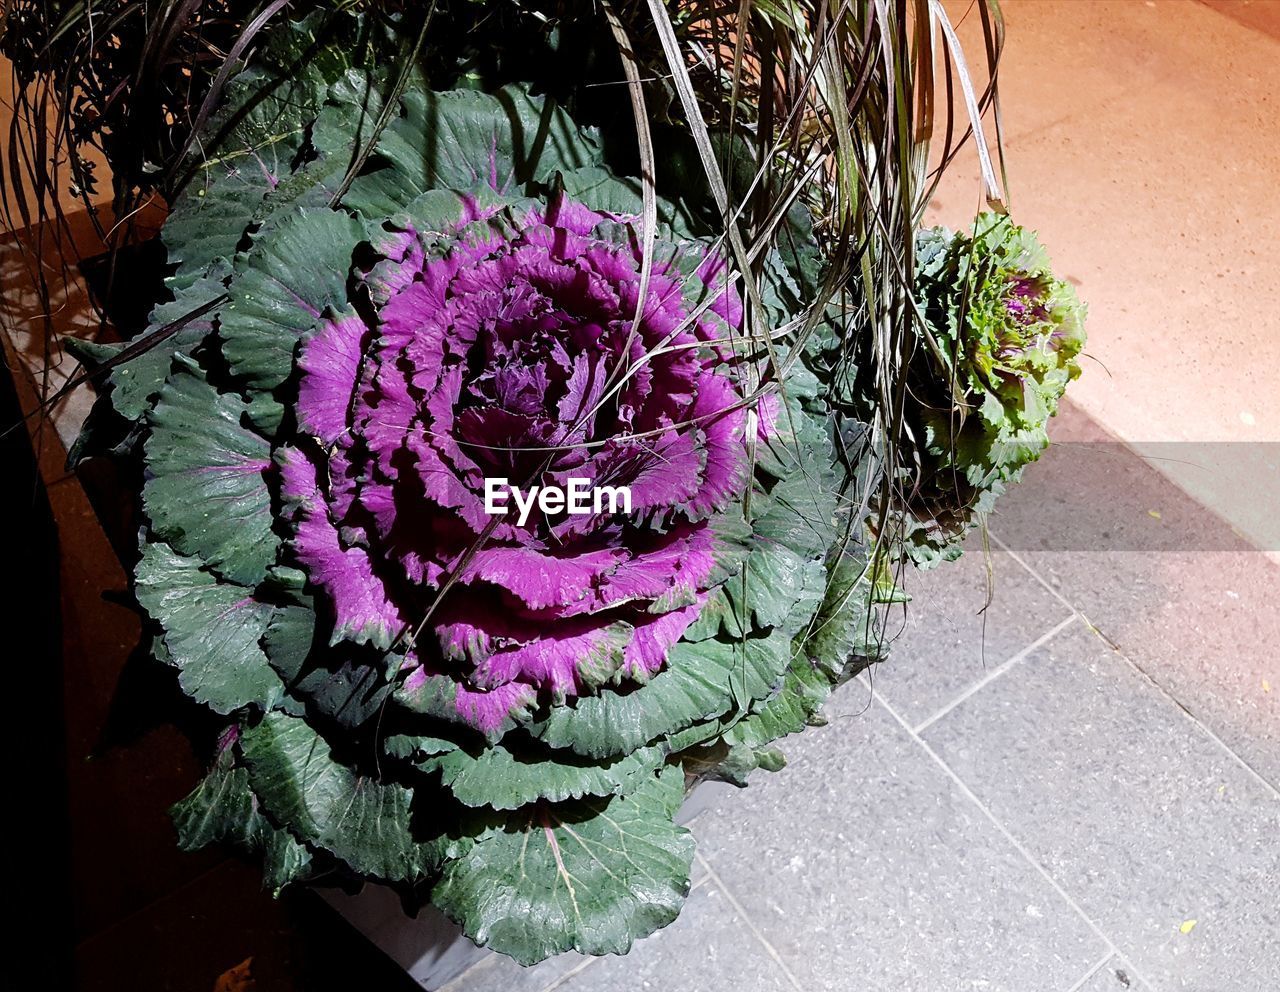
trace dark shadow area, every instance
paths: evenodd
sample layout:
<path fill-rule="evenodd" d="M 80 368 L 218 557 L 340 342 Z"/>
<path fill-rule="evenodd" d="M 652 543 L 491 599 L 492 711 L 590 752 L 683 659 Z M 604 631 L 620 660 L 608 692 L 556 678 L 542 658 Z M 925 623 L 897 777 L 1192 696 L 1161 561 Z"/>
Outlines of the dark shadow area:
<path fill-rule="evenodd" d="M 11 956 L 6 969 L 17 988 L 60 988 L 69 986 L 72 938 L 70 866 L 66 855 L 70 836 L 64 727 L 58 560 L 58 534 L 28 432 L 19 428 L 0 437 L 0 464 L 5 465 L 5 484 L 0 490 L 0 509 L 8 529 L 5 553 L 4 602 L 9 724 L 7 736 L 10 747 L 7 811 L 10 891 L 22 895 L 16 930 L 9 934 L 12 948 L 45 947 L 47 957 L 20 952 Z M 21 420 L 20 404 L 8 369 L 0 372 L 0 425 L 15 424 Z"/>

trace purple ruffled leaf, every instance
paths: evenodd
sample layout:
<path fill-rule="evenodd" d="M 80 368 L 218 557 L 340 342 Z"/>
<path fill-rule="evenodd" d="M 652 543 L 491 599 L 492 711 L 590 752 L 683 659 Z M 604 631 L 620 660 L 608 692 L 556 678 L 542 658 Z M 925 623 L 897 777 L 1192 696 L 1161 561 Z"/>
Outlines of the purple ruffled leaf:
<path fill-rule="evenodd" d="M 297 408 L 300 429 L 317 436 L 326 446 L 332 444 L 347 433 L 349 426 L 349 411 L 358 376 L 368 330 L 363 320 L 353 311 L 322 322 L 315 335 L 304 345 L 299 364 L 304 374 L 300 384 Z"/>
<path fill-rule="evenodd" d="M 298 423 L 325 445 L 324 466 L 292 448 L 281 457 L 282 494 L 292 509 L 294 553 L 336 614 L 335 638 L 387 645 L 447 581 L 450 591 L 435 606 L 432 625 L 449 672 L 416 662 L 402 689 L 415 707 L 499 734 L 544 696 L 554 702 L 623 679 L 647 681 L 698 614 L 718 576 L 712 518 L 740 497 L 747 484 L 744 405 L 733 378 L 731 351 L 698 344 L 738 326 L 742 309 L 722 258 L 702 249 L 660 245 L 642 307 L 640 242 L 632 219 L 599 213 L 565 198 L 548 208 L 512 207 L 499 215 L 496 195 L 432 192 L 372 236 L 381 257 L 363 276 L 377 316 L 370 326 L 353 314 L 330 318 L 303 350 Z M 589 486 L 630 487 L 630 506 L 576 513 L 532 511 L 521 525 L 513 498 L 497 523 L 485 508 L 485 481 L 501 477 L 522 491 L 584 478 Z"/>
<path fill-rule="evenodd" d="M 391 598 L 385 585 L 374 571 L 369 552 L 359 546 L 343 547 L 337 530 L 330 519 L 318 480 L 317 468 L 299 449 L 283 448 L 278 453 L 282 493 L 291 510 L 290 517 L 294 527 L 293 549 L 314 583 L 324 589 L 335 615 L 333 642 L 348 640 L 388 648 L 406 624 L 400 608 Z"/>

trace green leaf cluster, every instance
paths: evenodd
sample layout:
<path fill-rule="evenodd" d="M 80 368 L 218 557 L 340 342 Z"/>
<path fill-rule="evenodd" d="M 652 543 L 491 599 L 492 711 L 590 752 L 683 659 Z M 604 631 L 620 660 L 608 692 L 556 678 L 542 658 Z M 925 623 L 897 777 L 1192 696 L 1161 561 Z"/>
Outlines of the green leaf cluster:
<path fill-rule="evenodd" d="M 959 539 L 993 507 L 995 501 L 1049 445 L 1048 426 L 1069 383 L 1081 374 L 1077 360 L 1085 341 L 1085 309 L 1071 285 L 1053 274 L 1047 253 L 1033 233 L 1015 224 L 1006 214 L 979 214 L 971 233 L 925 228 L 916 237 L 916 294 L 923 318 L 912 356 L 910 379 L 914 403 L 909 415 L 919 445 L 897 488 L 905 494 L 898 513 L 906 554 L 924 567 L 959 555 Z"/>
<path fill-rule="evenodd" d="M 615 954 L 676 917 L 689 884 L 693 839 L 673 821 L 688 786 L 708 773 L 741 780 L 749 769 L 782 765 L 772 742 L 817 721 L 822 699 L 856 665 L 879 654 L 875 606 L 884 596 L 851 534 L 821 388 L 803 360 L 796 363 L 755 453 L 755 468 L 742 512 L 717 518 L 719 579 L 702 614 L 655 675 L 565 700 L 537 699 L 523 716 L 487 738 L 448 718 L 454 686 L 442 675 L 411 691 L 399 679 L 405 646 L 392 637 L 344 641 L 288 553 L 289 514 L 275 487 L 278 444 L 292 435 L 299 348 L 323 318 L 368 305 L 352 277 L 406 221 L 431 231 L 434 218 L 456 217 L 461 195 L 494 198 L 509 211 L 564 191 L 593 209 L 624 216 L 641 213 L 641 184 L 609 171 L 597 132 L 577 126 L 562 107 L 519 86 L 435 92 L 414 75 L 366 163 L 334 208 L 356 142 L 386 100 L 387 86 L 375 63 L 312 48 L 304 21 L 272 51 L 313 53 L 300 72 L 284 77 L 257 65 L 231 84 L 229 102 L 215 121 L 195 177 L 175 200 L 162 236 L 170 257 L 172 300 L 152 314 L 153 328 L 211 302 L 210 311 L 150 352 L 113 370 L 107 402 L 133 429 L 145 468 L 143 548 L 136 572 L 137 597 L 158 631 L 156 650 L 192 699 L 227 718 L 228 728 L 206 780 L 173 810 L 183 846 L 226 843 L 263 852 L 271 889 L 313 876 L 366 878 L 433 901 L 477 940 L 527 964 L 563 950 Z M 711 234 L 697 207 L 667 188 L 659 201 L 657 257 L 681 267 L 690 299 L 708 291 L 695 274 Z M 813 273 L 814 258 L 795 253 L 766 266 L 767 306 L 783 317 Z M 634 239 L 634 225 L 620 219 L 615 237 Z"/>

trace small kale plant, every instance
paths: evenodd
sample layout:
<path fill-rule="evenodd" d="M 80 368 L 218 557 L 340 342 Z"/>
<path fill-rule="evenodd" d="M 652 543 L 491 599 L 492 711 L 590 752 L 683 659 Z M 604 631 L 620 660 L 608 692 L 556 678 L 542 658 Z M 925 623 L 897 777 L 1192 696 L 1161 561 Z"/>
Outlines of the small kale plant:
<path fill-rule="evenodd" d="M 1053 275 L 1047 254 L 1035 235 L 1000 213 L 979 214 L 971 233 L 932 228 L 919 231 L 916 240 L 916 295 L 923 334 L 914 346 L 908 379 L 915 402 L 910 412 L 915 442 L 891 504 L 906 555 L 925 568 L 959 555 L 959 540 L 993 508 L 996 500 L 1048 446 L 1048 426 L 1069 383 L 1081 374 L 1077 359 L 1084 344 L 1084 308 L 1071 285 Z"/>

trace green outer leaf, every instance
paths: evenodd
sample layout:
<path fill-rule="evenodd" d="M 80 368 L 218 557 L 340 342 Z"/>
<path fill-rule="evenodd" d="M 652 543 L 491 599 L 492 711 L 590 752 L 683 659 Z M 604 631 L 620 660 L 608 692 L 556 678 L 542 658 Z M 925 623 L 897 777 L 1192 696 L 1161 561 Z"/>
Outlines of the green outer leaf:
<path fill-rule="evenodd" d="M 292 603 L 278 607 L 272 615 L 262 640 L 262 646 L 270 664 L 287 684 L 294 682 L 298 677 L 312 651 L 315 638 L 316 616 L 309 603 Z"/>
<path fill-rule="evenodd" d="M 740 699 L 759 699 L 773 693 L 790 659 L 790 637 L 780 631 L 735 642 L 712 640 L 678 643 L 669 651 L 667 668 L 627 694 L 613 692 L 580 697 L 566 706 L 553 707 L 545 718 L 530 725 L 531 732 L 551 747 L 566 748 L 595 759 L 629 753 L 646 744 L 698 722 L 724 714 Z"/>
<path fill-rule="evenodd" d="M 845 682 L 861 664 L 884 655 L 884 645 L 876 619 L 875 606 L 896 600 L 891 580 L 886 585 L 873 581 L 873 572 L 857 554 L 844 554 L 831 565 L 822 603 L 811 625 L 797 635 L 793 655 L 780 693 L 758 704 L 748 716 L 727 730 L 723 740 L 731 746 L 744 745 L 757 750 L 773 741 L 821 721 L 817 714 L 834 686 Z"/>
<path fill-rule="evenodd" d="M 307 668 L 289 686 L 291 693 L 304 701 L 315 712 L 346 727 L 357 728 L 376 716 L 392 691 L 392 686 L 378 668 L 344 660 L 334 668 L 315 665 Z"/>
<path fill-rule="evenodd" d="M 724 739 L 729 745 L 744 744 L 753 748 L 760 747 L 789 734 L 797 733 L 810 724 L 832 690 L 832 683 L 807 657 L 797 656 L 789 668 L 781 690 L 777 695 L 763 702 L 758 709 L 736 724 L 725 733 Z"/>
<path fill-rule="evenodd" d="M 252 390 L 270 390 L 281 384 L 292 372 L 296 345 L 311 332 L 326 310 L 337 309 L 347 304 L 346 286 L 354 248 L 366 238 L 364 224 L 349 215 L 338 211 L 300 209 L 270 235 L 262 237 L 239 267 L 227 290 L 231 300 L 221 310 L 219 334 L 223 342 L 222 351 L 234 374 L 243 378 Z"/>
<path fill-rule="evenodd" d="M 297 198 L 303 190 L 289 176 L 307 142 L 308 130 L 333 88 L 347 94 L 360 80 L 367 90 L 370 70 L 349 67 L 374 62 L 360 18 L 317 11 L 297 22 L 281 17 L 265 35 L 265 44 L 255 64 L 229 80 L 221 106 L 195 142 L 191 156 L 193 167 L 175 198 L 163 232 L 170 263 L 181 262 L 169 285 L 177 292 L 192 280 L 213 272 L 225 277 L 245 235 L 271 213 Z"/>
<path fill-rule="evenodd" d="M 750 604 L 755 629 L 781 627 L 790 635 L 806 622 L 821 601 L 821 590 L 825 573 L 820 562 L 805 559 L 783 545 L 768 540 L 754 548 L 747 559 L 745 585 L 742 578 L 731 578 L 723 587 L 736 614 L 741 617 L 744 605 Z"/>
<path fill-rule="evenodd" d="M 599 167 L 589 167 L 562 174 L 561 181 L 565 193 L 571 198 L 596 211 L 636 218 L 637 225 L 643 213 L 643 187 L 638 178 L 616 176 L 607 169 Z M 696 237 L 694 230 L 696 223 L 683 204 L 658 198 L 656 203 L 658 224 L 657 233 L 659 240 L 690 240 Z"/>
<path fill-rule="evenodd" d="M 141 437 L 141 429 L 137 423 L 122 422 L 112 407 L 109 392 L 103 392 L 96 396 L 77 436 L 68 450 L 65 465 L 68 471 L 76 470 L 88 459 L 103 456 L 126 456 L 133 451 Z"/>
<path fill-rule="evenodd" d="M 598 762 L 567 752 L 533 751 L 516 755 L 504 742 L 473 754 L 459 748 L 422 761 L 419 766 L 425 771 L 439 771 L 443 781 L 457 800 L 467 806 L 511 810 L 543 799 L 555 802 L 587 796 L 604 796 L 628 793 L 663 763 L 665 748 L 653 746 L 641 748 L 626 755 Z"/>
<path fill-rule="evenodd" d="M 467 855 L 447 864 L 432 894 L 432 902 L 458 922 L 470 938 L 528 965 L 572 948 L 584 954 L 626 953 L 634 941 L 673 921 L 688 891 L 694 843 L 689 832 L 671 821 L 683 798 L 683 773 L 671 766 L 627 796 L 584 800 L 557 806 L 535 805 L 485 829 Z"/>
<path fill-rule="evenodd" d="M 748 786 L 749 773 L 758 768 L 763 768 L 769 771 L 780 771 L 786 764 L 785 755 L 777 748 L 767 746 L 755 747 L 740 743 L 731 744 L 725 738 L 686 754 L 682 763 L 687 775 L 693 774 L 700 780 L 716 780 L 728 782 L 740 788 Z"/>
<path fill-rule="evenodd" d="M 184 555 L 196 556 L 226 578 L 248 587 L 258 584 L 275 561 L 279 542 L 273 531 L 271 495 L 263 474 L 272 467 L 268 441 L 240 425 L 249 406 L 233 393 L 219 393 L 188 360 L 163 386 L 149 417 L 151 432 L 144 446 L 149 475 L 143 490 L 143 502 L 154 532 Z"/>
<path fill-rule="evenodd" d="M 562 109 L 511 85 L 491 94 L 470 90 L 438 92 L 412 87 L 403 95 L 403 115 L 392 122 L 383 133 L 373 160 L 386 166 L 355 180 L 342 205 L 372 219 L 393 215 L 417 194 L 433 188 L 469 189 L 484 183 L 501 192 L 512 194 L 531 180 L 545 180 L 553 174 L 599 164 L 602 158 L 593 138 L 579 129 Z"/>
<path fill-rule="evenodd" d="M 177 200 L 161 232 L 170 264 L 178 263 L 178 270 L 165 282 L 176 295 L 181 295 L 200 279 L 221 280 L 229 274 L 238 248 L 260 213 L 265 211 L 264 200 L 270 198 L 280 177 L 288 174 L 289 163 L 303 145 L 305 124 L 298 120 L 285 132 L 256 147 L 243 147 L 206 161 Z"/>
<path fill-rule="evenodd" d="M 152 400 L 160 390 L 171 371 L 175 355 L 190 357 L 212 331 L 214 314 L 207 314 L 177 331 L 163 341 L 113 369 L 107 377 L 111 407 L 128 421 L 139 421 L 152 405 Z M 186 315 L 218 296 L 224 288 L 219 279 L 196 279 L 187 287 L 178 289 L 173 300 L 158 305 L 153 309 L 141 336 L 152 334 L 169 323 L 183 319 Z M 108 347 L 99 353 L 99 361 L 127 348 L 130 341 Z"/>
<path fill-rule="evenodd" d="M 761 511 L 752 522 L 756 536 L 777 542 L 805 557 L 823 557 L 836 538 L 837 480 L 835 475 L 833 445 L 828 428 L 813 415 L 803 410 L 792 390 L 795 382 L 790 382 L 786 410 L 780 410 L 769 443 L 757 450 L 762 466 L 778 478 L 765 499 L 759 500 Z"/>
<path fill-rule="evenodd" d="M 379 667 L 357 664 L 348 659 L 339 660 L 314 649 L 316 645 L 316 617 L 308 599 L 306 603 L 296 603 L 280 607 L 272 617 L 262 640 L 264 650 L 272 666 L 285 683 L 291 697 L 303 702 L 315 713 L 348 727 L 357 727 L 376 715 L 392 688 Z"/>
<path fill-rule="evenodd" d="M 275 190 L 278 176 L 287 172 L 288 162 L 299 152 L 304 140 L 304 122 L 297 119 L 276 135 L 262 136 L 258 144 L 232 138 L 226 151 L 204 160 L 175 200 L 161 233 L 170 265 L 177 264 L 177 270 L 165 281 L 170 290 L 179 297 L 200 279 L 223 280 L 229 273 L 239 245 L 246 237 L 263 202 Z"/>
<path fill-rule="evenodd" d="M 679 751 L 686 770 L 746 786 L 746 774 L 758 767 L 776 771 L 786 762 L 780 751 L 767 746 L 773 741 L 823 722 L 819 711 L 834 686 L 845 682 L 860 664 L 883 653 L 874 619 L 875 604 L 894 601 L 897 594 L 891 583 L 874 583 L 861 558 L 851 553 L 838 558 L 830 568 L 820 610 L 793 639 L 793 655 L 779 693 L 755 703 L 745 718 L 729 717 L 694 726 L 667 739 L 672 751 Z"/>
<path fill-rule="evenodd" d="M 334 758 L 327 743 L 302 719 L 277 712 L 266 714 L 260 724 L 242 729 L 241 748 L 252 788 L 268 812 L 303 841 L 331 852 L 357 872 L 390 881 L 414 883 L 435 870 L 444 856 L 454 852 L 454 846 L 446 838 L 421 838 L 411 824 L 412 791 L 402 786 L 360 775 Z"/>
<path fill-rule="evenodd" d="M 252 704 L 267 710 L 282 698 L 283 686 L 258 645 L 273 608 L 254 599 L 251 590 L 220 581 L 201 567 L 197 559 L 180 556 L 163 542 L 144 543 L 135 576 L 137 598 L 149 615 L 164 627 L 164 642 L 173 665 L 179 669 L 179 683 L 186 694 L 223 715 Z"/>
<path fill-rule="evenodd" d="M 282 179 L 279 185 L 261 204 L 254 219 L 256 224 L 269 229 L 296 207 L 327 209 L 360 149 L 367 140 L 382 106 L 383 74 L 377 70 L 349 69 L 328 88 L 327 101 L 310 125 L 307 153 L 312 156 L 290 175 Z"/>
<path fill-rule="evenodd" d="M 464 729 L 462 733 L 479 733 L 460 713 L 457 706 L 457 695 L 458 683 L 452 675 L 433 674 L 428 675 L 412 688 L 406 688 L 402 682 L 394 690 L 394 700 L 408 711 L 424 716 L 442 720 Z M 522 721 L 535 700 L 535 690 L 530 686 L 525 701 L 507 714 L 499 725 L 488 730 L 484 735 L 490 743 L 495 743 Z"/>
<path fill-rule="evenodd" d="M 170 811 L 182 850 L 195 850 L 212 843 L 233 845 L 252 853 L 262 852 L 264 859 L 264 883 L 277 895 L 288 884 L 306 876 L 311 866 L 312 853 L 288 832 L 273 825 L 260 810 L 257 800 L 250 788 L 247 770 L 236 765 L 234 750 L 229 745 L 221 751 L 207 775 L 190 795 L 173 806 Z"/>
<path fill-rule="evenodd" d="M 500 209 L 491 220 L 462 224 L 469 207 L 488 208 L 500 208 L 520 205 L 521 201 L 499 195 L 487 187 L 482 186 L 470 191 L 447 189 L 432 189 L 419 194 L 399 208 L 390 220 L 385 223 L 383 229 L 390 228 L 397 232 L 413 229 L 424 242 L 438 243 L 446 251 L 457 239 L 457 232 L 482 229 L 492 224 L 495 231 L 510 236 L 517 230 L 511 223 L 508 214 Z M 377 230 L 371 241 L 380 252 L 387 246 L 381 242 L 382 230 Z M 450 232 L 437 240 L 430 236 Z M 527 200 L 529 207 L 538 201 Z"/>
<path fill-rule="evenodd" d="M 903 601 L 886 569 L 882 568 L 879 575 L 867 565 L 865 559 L 855 554 L 846 554 L 830 567 L 825 599 L 810 630 L 806 632 L 801 651 L 826 671 L 832 680 L 837 680 L 851 661 L 877 660 L 886 653 L 887 643 L 875 609 L 877 605 Z"/>
<path fill-rule="evenodd" d="M 393 734 L 383 739 L 383 750 L 389 757 L 411 762 L 421 761 L 429 757 L 457 749 L 459 745 L 454 741 L 429 735 L 407 734 Z"/>

